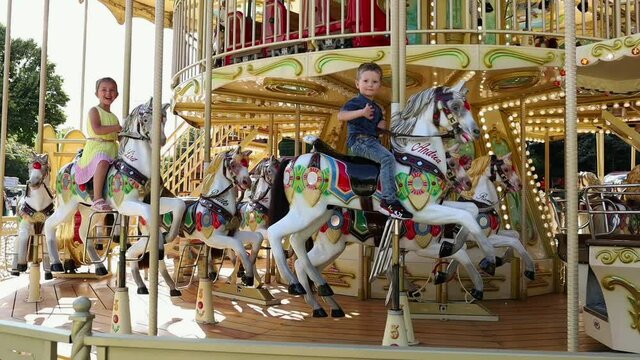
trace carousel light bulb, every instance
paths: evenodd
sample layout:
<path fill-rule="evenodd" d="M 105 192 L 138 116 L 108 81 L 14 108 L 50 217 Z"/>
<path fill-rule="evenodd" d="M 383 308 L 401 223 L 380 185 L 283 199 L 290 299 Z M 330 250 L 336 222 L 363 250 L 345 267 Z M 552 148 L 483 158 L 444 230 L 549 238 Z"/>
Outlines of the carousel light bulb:
<path fill-rule="evenodd" d="M 510 224 L 505 224 L 505 228 L 508 230 L 508 229 L 512 229 L 511 228 Z"/>
<path fill-rule="evenodd" d="M 493 151 L 488 151 L 488 155 L 490 156 L 495 154 L 494 153 Z"/>
<path fill-rule="evenodd" d="M 484 137 L 485 139 L 489 139 L 490 137 L 490 135 L 486 133 L 485 132 Z"/>
<path fill-rule="evenodd" d="M 487 148 L 491 148 L 491 143 L 487 142 L 486 145 Z"/>
<path fill-rule="evenodd" d="M 498 192 L 502 192 L 502 190 L 503 190 L 501 186 L 497 186 L 496 189 Z M 492 155 L 494 154 L 489 154 Z"/>
<path fill-rule="evenodd" d="M 529 184 L 530 182 L 530 185 L 534 186 L 533 185 L 535 184 L 533 180 L 530 180 Z"/>
<path fill-rule="evenodd" d="M 507 206 L 503 204 L 502 206 L 501 204 L 501 210 L 503 210 L 503 211 L 507 209 L 506 207 Z"/>
<path fill-rule="evenodd" d="M 508 220 L 509 219 L 508 215 L 504 215 L 503 218 L 504 220 Z"/>
<path fill-rule="evenodd" d="M 544 228 L 548 228 L 550 226 L 546 223 L 543 224 Z"/>
<path fill-rule="evenodd" d="M 613 106 L 613 108 L 617 108 L 616 109 L 620 107 L 621 106 L 617 103 L 614 103 Z"/>

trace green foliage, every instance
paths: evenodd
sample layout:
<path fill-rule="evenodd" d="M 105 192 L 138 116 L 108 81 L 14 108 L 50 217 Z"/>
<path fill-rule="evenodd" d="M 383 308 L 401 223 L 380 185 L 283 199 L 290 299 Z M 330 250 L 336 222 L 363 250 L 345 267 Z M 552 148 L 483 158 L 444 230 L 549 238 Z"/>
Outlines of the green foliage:
<path fill-rule="evenodd" d="M 32 158 L 32 147 L 19 143 L 13 136 L 7 138 L 7 142 L 5 162 L 5 176 L 11 176 L 20 178 L 20 183 L 25 184 L 28 179 L 29 165 Z"/>
<path fill-rule="evenodd" d="M 9 113 L 8 134 L 12 134 L 19 143 L 33 146 L 37 132 L 37 119 L 39 102 L 40 70 L 41 48 L 31 39 L 13 39 L 11 49 L 10 83 L 9 88 L 10 99 L 9 104 Z M 56 65 L 48 61 L 47 68 L 47 80 L 45 114 L 45 122 L 55 126 L 63 123 L 67 120 L 63 110 L 70 98 L 63 90 L 63 78 L 55 73 Z M 0 24 L 0 59 L 4 59 L 4 44 L 6 27 Z M 4 75 L 0 73 L 0 83 Z"/>

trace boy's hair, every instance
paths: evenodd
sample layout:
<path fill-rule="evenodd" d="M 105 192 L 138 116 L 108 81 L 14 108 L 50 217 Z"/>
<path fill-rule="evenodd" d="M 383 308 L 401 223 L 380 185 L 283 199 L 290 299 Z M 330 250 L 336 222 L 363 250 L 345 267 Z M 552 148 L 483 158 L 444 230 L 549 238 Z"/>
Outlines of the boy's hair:
<path fill-rule="evenodd" d="M 359 79 L 362 73 L 369 71 L 377 72 L 380 76 L 382 79 L 383 73 L 383 72 L 381 68 L 377 63 L 370 62 L 368 63 L 364 63 L 359 66 L 357 70 L 357 75 L 356 79 Z"/>
<path fill-rule="evenodd" d="M 101 83 L 106 82 L 110 82 L 116 86 L 116 92 L 117 90 L 117 83 L 113 78 L 109 77 L 105 77 L 98 79 L 96 82 L 95 91 L 98 92 L 99 87 Z"/>

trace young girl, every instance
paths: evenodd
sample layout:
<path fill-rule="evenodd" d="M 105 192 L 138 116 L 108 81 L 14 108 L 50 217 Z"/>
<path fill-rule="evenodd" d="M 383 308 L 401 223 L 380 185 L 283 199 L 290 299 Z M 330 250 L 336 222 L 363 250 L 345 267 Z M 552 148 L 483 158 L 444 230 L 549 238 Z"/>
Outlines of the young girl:
<path fill-rule="evenodd" d="M 118 96 L 117 85 L 114 79 L 107 77 L 99 79 L 96 83 L 96 95 L 100 103 L 89 111 L 88 137 L 81 157 L 77 164 L 75 179 L 77 184 L 85 184 L 93 177 L 94 200 L 92 206 L 93 211 L 110 211 L 111 207 L 103 200 L 103 187 L 106 175 L 110 165 L 116 157 L 118 152 L 118 134 L 122 129 L 116 116 L 110 112 L 110 106 Z"/>

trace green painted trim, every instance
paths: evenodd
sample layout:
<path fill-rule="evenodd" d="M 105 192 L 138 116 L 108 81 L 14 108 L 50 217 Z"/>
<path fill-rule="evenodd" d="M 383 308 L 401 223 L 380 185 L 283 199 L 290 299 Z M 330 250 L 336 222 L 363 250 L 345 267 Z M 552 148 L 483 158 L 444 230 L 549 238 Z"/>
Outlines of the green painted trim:
<path fill-rule="evenodd" d="M 640 255 L 632 248 L 624 248 L 620 249 L 607 249 L 601 250 L 597 253 L 595 257 L 599 260 L 605 265 L 611 265 L 615 263 L 618 258 L 622 264 L 628 264 L 636 262 L 640 262 Z"/>
<path fill-rule="evenodd" d="M 331 53 L 324 55 L 320 56 L 315 62 L 314 67 L 317 73 L 323 73 L 325 66 L 331 62 L 336 61 L 341 61 L 357 63 L 372 62 L 377 62 L 381 60 L 385 57 L 385 52 L 381 50 L 377 51 L 375 56 L 371 57 L 359 56 L 355 56 L 338 53 Z"/>
<path fill-rule="evenodd" d="M 448 48 L 432 51 L 406 56 L 406 62 L 411 63 L 430 58 L 449 56 L 455 57 L 459 61 L 462 68 L 467 68 L 470 63 L 470 58 L 468 54 L 464 51 L 456 48 Z"/>
<path fill-rule="evenodd" d="M 628 312 L 631 317 L 631 322 L 630 327 L 640 333 L 640 289 L 633 283 L 621 277 L 611 275 L 602 279 L 601 283 L 604 289 L 609 291 L 613 291 L 616 285 L 620 285 L 628 291 L 631 296 L 626 296 L 632 308 Z"/>
<path fill-rule="evenodd" d="M 200 93 L 200 83 L 196 78 L 192 79 L 186 84 L 175 92 L 177 96 L 184 96 L 184 95 L 189 89 L 193 87 L 195 93 Z"/>
<path fill-rule="evenodd" d="M 212 78 L 213 80 L 217 79 L 222 80 L 235 80 L 241 74 L 243 70 L 241 66 L 238 66 L 235 71 L 228 72 L 216 71 L 212 72 Z"/>
<path fill-rule="evenodd" d="M 613 41 L 611 46 L 603 43 L 599 43 L 593 46 L 591 53 L 593 57 L 599 58 L 606 54 L 611 54 L 611 55 L 615 54 L 615 51 L 621 49 L 623 45 L 623 40 L 617 39 Z"/>
<path fill-rule="evenodd" d="M 295 76 L 300 76 L 302 73 L 304 68 L 301 62 L 294 58 L 287 58 L 266 65 L 258 68 L 254 68 L 253 64 L 247 65 L 247 72 L 252 75 L 261 75 L 268 72 L 281 67 L 290 67 L 293 69 Z"/>
<path fill-rule="evenodd" d="M 508 49 L 495 49 L 486 53 L 484 59 L 484 63 L 487 68 L 492 68 L 496 60 L 503 57 L 512 58 L 532 63 L 541 66 L 551 62 L 555 60 L 556 56 L 554 52 L 547 52 L 546 56 L 540 57 L 521 52 Z"/>

